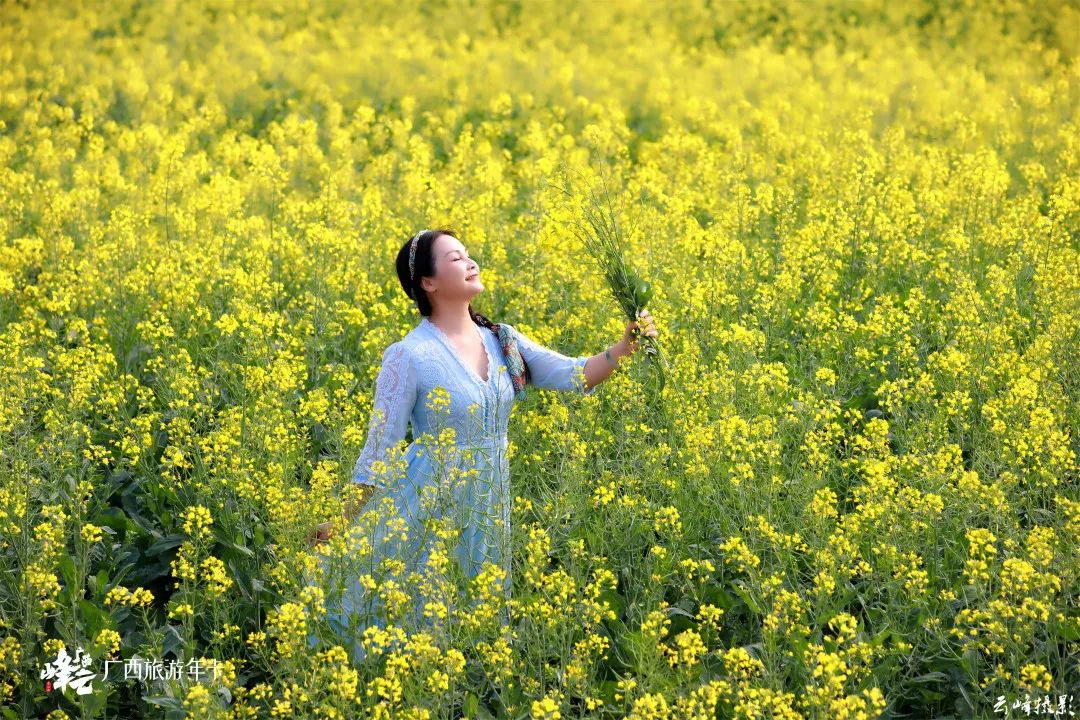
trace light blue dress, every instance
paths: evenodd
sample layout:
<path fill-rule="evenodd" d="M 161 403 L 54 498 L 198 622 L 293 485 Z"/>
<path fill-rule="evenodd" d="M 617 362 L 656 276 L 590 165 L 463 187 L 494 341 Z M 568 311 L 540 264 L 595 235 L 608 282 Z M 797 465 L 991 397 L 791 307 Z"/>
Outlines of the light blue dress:
<path fill-rule="evenodd" d="M 426 564 L 432 533 L 425 530 L 424 520 L 454 512 L 454 524 L 462 530 L 454 552 L 465 577 L 476 577 L 486 560 L 501 566 L 506 574 L 504 594 L 510 597 L 510 518 L 511 494 L 506 453 L 508 420 L 515 396 L 504 353 L 493 331 L 474 324 L 487 354 L 488 377 L 487 382 L 460 356 L 446 335 L 425 317 L 404 337 L 385 349 L 376 382 L 373 407 L 366 443 L 356 462 L 351 481 L 376 487 L 366 508 L 376 507 L 386 495 L 392 498 L 399 515 L 408 522 L 408 539 L 403 544 L 396 532 L 387 540 L 387 528 L 382 517 L 375 524 L 370 568 L 375 569 L 385 556 L 398 557 L 408 565 L 403 577 Z M 589 356 L 568 357 L 538 344 L 514 328 L 519 350 L 530 371 L 529 384 L 539 388 L 594 394 L 596 386 L 586 390 L 582 370 Z M 357 660 L 365 656 L 358 630 L 371 625 L 386 627 L 378 613 L 382 599 L 364 589 L 355 577 L 343 579 L 348 585 L 339 605 L 327 599 L 328 621 L 347 648 L 350 644 Z M 411 422 L 412 438 L 403 457 L 409 465 L 405 479 L 386 481 L 386 475 L 372 473 L 372 462 L 386 458 L 387 450 L 402 441 Z M 452 455 L 439 463 L 428 446 L 447 428 L 453 428 L 455 437 Z M 449 393 L 449 405 L 434 408 L 428 393 L 439 386 Z M 450 468 L 478 470 L 476 476 L 451 481 Z M 419 619 L 427 598 L 415 597 L 412 618 Z M 308 642 L 313 648 L 317 641 L 313 633 Z M 356 618 L 350 636 L 349 619 Z"/>

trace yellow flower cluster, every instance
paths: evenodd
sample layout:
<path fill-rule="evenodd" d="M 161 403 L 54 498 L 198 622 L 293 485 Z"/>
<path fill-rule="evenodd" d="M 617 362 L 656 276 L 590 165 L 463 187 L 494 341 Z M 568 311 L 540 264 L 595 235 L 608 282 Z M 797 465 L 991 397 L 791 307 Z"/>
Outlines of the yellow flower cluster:
<path fill-rule="evenodd" d="M 25 568 L 24 575 L 24 581 L 28 589 L 32 592 L 33 596 L 40 605 L 42 611 L 49 612 L 58 606 L 57 599 L 61 591 L 58 579 L 55 573 L 44 570 L 41 563 L 34 563 Z"/>
<path fill-rule="evenodd" d="M 926 596 L 929 590 L 929 574 L 923 567 L 922 558 L 916 553 L 912 551 L 904 554 L 898 561 L 894 573 L 894 578 L 901 582 L 904 590 L 911 598 L 921 598 Z"/>
<path fill-rule="evenodd" d="M 220 598 L 233 584 L 233 580 L 227 573 L 224 562 L 218 558 L 211 556 L 204 558 L 200 566 L 201 570 L 201 580 L 206 583 L 206 591 L 209 598 Z"/>
<path fill-rule="evenodd" d="M 665 536 L 670 536 L 676 538 L 682 534 L 683 527 L 678 509 L 672 506 L 666 506 L 657 510 L 654 515 L 654 521 L 653 526 L 654 530 L 658 535 Z"/>
<path fill-rule="evenodd" d="M 614 481 L 610 481 L 606 484 L 598 484 L 595 489 L 593 495 L 593 502 L 594 506 L 600 507 L 608 505 L 614 500 L 616 495 L 615 490 L 615 485 Z"/>
<path fill-rule="evenodd" d="M 133 591 L 121 585 L 117 585 L 109 590 L 105 595 L 105 604 L 122 604 L 136 608 L 148 608 L 153 600 L 153 593 L 144 587 L 136 587 Z"/>
<path fill-rule="evenodd" d="M 640 630 L 644 639 L 649 642 L 658 642 L 667 636 L 671 622 L 664 610 L 653 610 L 648 613 L 641 624 Z"/>
<path fill-rule="evenodd" d="M 1023 666 L 1020 671 L 1020 681 L 1022 686 L 1031 691 L 1050 691 L 1052 686 L 1053 678 L 1045 666 L 1040 664 L 1028 663 Z"/>
<path fill-rule="evenodd" d="M 673 645 L 664 647 L 670 666 L 682 666 L 686 668 L 693 667 L 707 654 L 708 650 L 698 633 L 693 630 L 686 630 L 675 635 L 672 641 Z"/>
<path fill-rule="evenodd" d="M 449 412 L 450 400 L 450 393 L 445 387 L 437 386 L 427 393 L 427 407 L 435 413 L 441 413 L 445 414 Z"/>
<path fill-rule="evenodd" d="M 47 505 L 42 507 L 41 513 L 44 521 L 34 526 L 34 536 L 40 547 L 42 559 L 51 559 L 63 552 L 66 542 L 65 529 L 69 516 L 61 505 Z"/>
<path fill-rule="evenodd" d="M 997 538 L 988 530 L 981 527 L 965 531 L 969 546 L 969 557 L 965 564 L 965 580 L 968 584 L 975 585 L 991 581 L 990 566 L 997 554 L 995 545 Z"/>
<path fill-rule="evenodd" d="M 210 528 L 213 522 L 210 510 L 203 506 L 197 505 L 188 508 L 184 515 L 183 531 L 193 539 L 200 540 L 204 540 L 210 538 Z"/>
<path fill-rule="evenodd" d="M 502 685 L 507 686 L 514 674 L 514 664 L 510 645 L 505 638 L 498 638 L 490 643 L 483 641 L 478 642 L 476 646 L 486 671 Z"/>
<path fill-rule="evenodd" d="M 106 648 L 107 655 L 112 656 L 119 652 L 120 648 L 121 636 L 117 631 L 108 628 L 104 628 L 98 633 L 95 639 L 95 643 L 102 647 Z"/>
<path fill-rule="evenodd" d="M 562 716 L 560 709 L 560 704 L 554 699 L 546 695 L 544 698 L 532 702 L 530 717 L 534 720 L 559 720 Z"/>
<path fill-rule="evenodd" d="M 8 702 L 13 698 L 15 689 L 19 679 L 20 662 L 22 654 L 18 640 L 15 636 L 8 636 L 0 640 L 0 701 Z M 46 641 L 44 648 L 46 655 L 54 658 L 58 649 L 50 647 L 50 641 Z M 62 647 L 64 642 L 59 641 Z"/>
<path fill-rule="evenodd" d="M 278 657 L 285 658 L 291 657 L 306 645 L 308 630 L 308 620 L 306 611 L 303 605 L 296 603 L 286 603 L 270 613 L 267 620 L 267 626 L 271 635 L 275 640 L 275 652 Z"/>
<path fill-rule="evenodd" d="M 798 593 L 786 588 L 779 587 L 779 577 L 774 576 L 770 579 L 776 583 L 765 584 L 766 599 L 770 607 L 762 622 L 762 631 L 767 635 L 785 635 L 790 640 L 797 636 L 804 638 L 810 636 L 810 628 L 804 622 L 808 608 L 808 604 Z"/>
<path fill-rule="evenodd" d="M 997 581 L 984 598 L 959 610 L 949 634 L 959 640 L 964 648 L 977 647 L 990 654 L 1005 655 L 1014 649 L 1028 646 L 1036 639 L 1039 629 L 1062 617 L 1052 607 L 1062 588 L 1062 580 L 1052 567 L 1042 571 L 1026 559 L 1014 556 L 1005 558 L 996 577 Z M 1025 551 L 1040 565 L 1047 566 L 1053 557 L 1052 534 L 1034 527 L 1029 533 Z M 996 555 L 996 551 L 988 543 L 993 541 L 993 535 L 984 530 L 969 531 L 970 552 L 990 556 Z M 1005 547 L 1013 553 L 1021 550 L 1020 543 L 1005 541 Z M 978 579 L 988 580 L 985 575 Z"/>
<path fill-rule="evenodd" d="M 85 543 L 95 543 L 101 541 L 103 534 L 102 527 L 88 523 L 84 523 L 81 528 L 80 534 Z"/>
<path fill-rule="evenodd" d="M 719 546 L 719 550 L 723 553 L 725 561 L 738 572 L 745 573 L 760 566 L 761 562 L 759 557 L 752 552 L 741 537 L 733 536 Z"/>

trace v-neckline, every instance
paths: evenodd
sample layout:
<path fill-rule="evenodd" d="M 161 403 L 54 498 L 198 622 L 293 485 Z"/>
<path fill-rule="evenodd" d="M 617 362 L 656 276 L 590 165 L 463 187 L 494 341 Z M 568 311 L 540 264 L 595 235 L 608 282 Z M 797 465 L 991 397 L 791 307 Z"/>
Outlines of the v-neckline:
<path fill-rule="evenodd" d="M 441 329 L 432 322 L 425 316 L 422 321 L 432 328 L 437 336 L 460 365 L 468 371 L 476 380 L 485 385 L 489 384 L 491 379 L 493 363 L 490 351 L 478 325 L 473 324 L 479 338 L 487 360 L 487 369 L 488 379 L 486 380 L 479 375 L 479 373 L 464 360 L 454 345 Z"/>

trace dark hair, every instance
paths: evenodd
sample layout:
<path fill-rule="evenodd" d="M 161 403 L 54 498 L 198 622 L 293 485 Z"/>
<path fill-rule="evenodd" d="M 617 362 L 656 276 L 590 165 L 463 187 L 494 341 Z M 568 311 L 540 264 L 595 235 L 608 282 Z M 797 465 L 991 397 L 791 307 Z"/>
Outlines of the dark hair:
<path fill-rule="evenodd" d="M 460 239 L 456 230 L 449 228 L 427 230 L 421 233 L 418 239 L 414 260 L 414 277 L 410 278 L 409 263 L 409 252 L 413 235 L 410 235 L 398 253 L 396 260 L 396 269 L 399 281 L 408 296 L 415 301 L 421 315 L 428 318 L 432 311 L 431 303 L 420 282 L 422 277 L 435 275 L 435 261 L 432 248 L 435 238 L 444 234 Z M 470 302 L 467 311 L 475 324 L 487 328 L 497 337 L 497 332 L 491 320 L 473 309 Z M 521 363 L 525 364 L 525 377 L 530 378 L 529 370 L 523 359 Z"/>

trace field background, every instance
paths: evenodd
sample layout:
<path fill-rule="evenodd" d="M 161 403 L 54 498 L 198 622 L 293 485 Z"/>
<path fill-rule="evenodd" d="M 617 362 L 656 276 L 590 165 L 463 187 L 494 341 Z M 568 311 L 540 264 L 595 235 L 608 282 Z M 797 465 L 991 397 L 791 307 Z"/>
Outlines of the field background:
<path fill-rule="evenodd" d="M 1005 717 L 995 702 L 1080 702 L 1080 502 L 1077 428 L 1080 423 L 1080 11 L 1072 0 L 549 2 L 117 2 L 5 2 L 0 7 L 0 710 L 4 717 L 533 717 L 738 718 Z M 452 225 L 484 269 L 486 289 L 473 306 L 570 355 L 594 354 L 619 338 L 625 323 L 564 223 L 572 216 L 550 181 L 567 169 L 590 182 L 604 162 L 620 216 L 635 227 L 626 256 L 657 286 L 652 309 L 672 371 L 661 404 L 642 402 L 640 366 L 614 376 L 591 397 L 534 390 L 511 418 L 514 512 L 513 643 L 499 633 L 491 577 L 444 587 L 475 602 L 380 652 L 389 636 L 373 633 L 365 662 L 352 663 L 326 627 L 322 610 L 334 583 L 306 584 L 314 559 L 303 539 L 313 524 L 334 516 L 365 435 L 380 352 L 420 320 L 393 272 L 394 253 L 417 228 Z M 222 662 L 217 682 L 98 683 L 89 695 L 44 693 L 42 664 L 82 646 L 100 672 L 106 659 L 196 657 Z M 410 585 L 379 585 L 388 598 L 408 597 Z"/>

